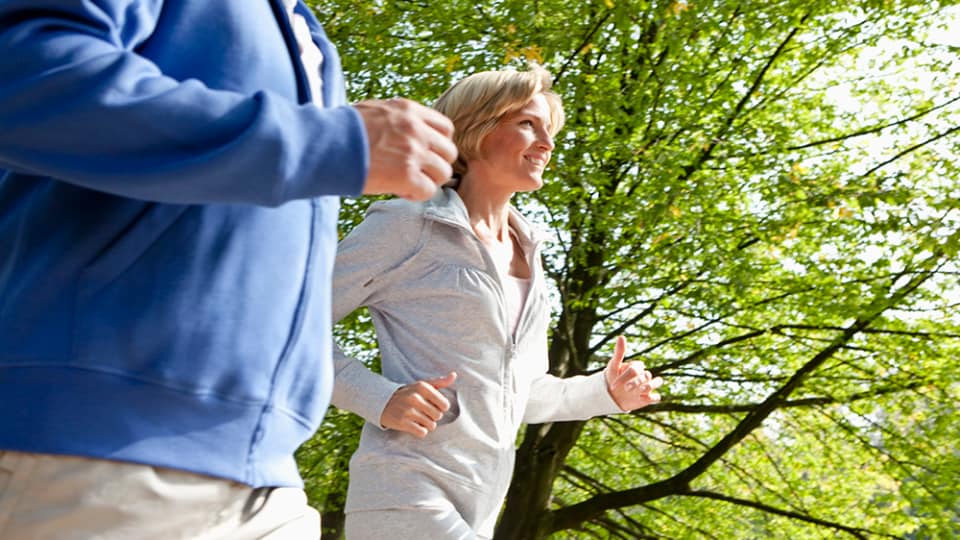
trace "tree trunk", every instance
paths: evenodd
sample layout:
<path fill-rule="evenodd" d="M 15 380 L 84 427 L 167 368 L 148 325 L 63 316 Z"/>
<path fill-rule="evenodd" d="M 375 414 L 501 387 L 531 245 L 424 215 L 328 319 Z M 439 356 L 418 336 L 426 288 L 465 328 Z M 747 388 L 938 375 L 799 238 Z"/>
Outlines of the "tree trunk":
<path fill-rule="evenodd" d="M 325 511 L 321 513 L 322 538 L 325 540 L 341 540 L 344 536 L 345 516 L 341 505 L 330 511 Z"/>
<path fill-rule="evenodd" d="M 576 443 L 585 422 L 558 422 L 528 426 L 521 445 L 517 452 L 513 478 L 506 498 L 504 510 L 494 536 L 498 540 L 532 540 L 547 537 L 552 517 L 550 507 L 553 482 L 564 465 L 567 455 Z M 554 335 L 550 349 L 550 373 L 561 377 L 576 373 L 582 368 L 577 361 L 576 347 L 570 345 L 581 339 L 585 341 L 582 335 L 585 317 L 580 317 L 565 310 L 561 315 L 561 325 L 574 330 L 568 334 L 560 331 Z"/>
<path fill-rule="evenodd" d="M 513 480 L 507 495 L 504 511 L 494 536 L 495 540 L 534 540 L 546 537 L 550 528 L 551 514 L 549 508 L 553 483 L 569 452 L 579 437 L 584 422 L 565 422 L 528 426 L 523 442 L 518 451 Z"/>

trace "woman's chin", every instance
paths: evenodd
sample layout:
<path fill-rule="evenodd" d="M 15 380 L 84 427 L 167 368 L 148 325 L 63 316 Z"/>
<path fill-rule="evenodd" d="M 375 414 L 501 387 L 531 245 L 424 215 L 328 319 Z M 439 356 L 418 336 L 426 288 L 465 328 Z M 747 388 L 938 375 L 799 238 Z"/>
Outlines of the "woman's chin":
<path fill-rule="evenodd" d="M 541 176 L 537 176 L 535 177 L 531 177 L 524 182 L 522 186 L 518 186 L 517 192 L 530 192 L 538 190 L 543 186 L 544 182 Z"/>

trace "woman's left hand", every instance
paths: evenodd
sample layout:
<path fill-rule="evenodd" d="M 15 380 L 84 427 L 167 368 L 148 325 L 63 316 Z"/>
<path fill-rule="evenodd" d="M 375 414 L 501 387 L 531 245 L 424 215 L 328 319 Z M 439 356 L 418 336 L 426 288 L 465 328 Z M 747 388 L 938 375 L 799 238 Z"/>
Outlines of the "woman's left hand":
<path fill-rule="evenodd" d="M 663 379 L 659 377 L 653 377 L 650 371 L 646 370 L 643 362 L 623 362 L 626 349 L 626 339 L 622 336 L 618 336 L 614 353 L 605 370 L 605 375 L 608 391 L 615 402 L 623 411 L 631 411 L 660 401 L 660 395 L 656 391 L 663 383 Z"/>

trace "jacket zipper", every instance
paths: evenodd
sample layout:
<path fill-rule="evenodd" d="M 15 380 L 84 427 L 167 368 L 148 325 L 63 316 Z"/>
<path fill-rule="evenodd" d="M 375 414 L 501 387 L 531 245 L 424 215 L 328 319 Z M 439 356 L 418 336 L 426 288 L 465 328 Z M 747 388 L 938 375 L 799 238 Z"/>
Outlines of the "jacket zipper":
<path fill-rule="evenodd" d="M 318 223 L 318 211 L 315 199 L 310 205 L 310 227 L 306 257 L 303 273 L 303 279 L 288 338 L 276 362 L 271 378 L 268 394 L 263 404 L 249 444 L 247 456 L 247 471 L 245 475 L 253 483 L 259 482 L 260 478 L 249 478 L 258 448 L 263 436 L 265 418 L 276 400 L 277 379 L 299 340 L 310 298 L 313 265 L 316 250 L 314 244 L 316 240 Z M 297 49 L 296 41 L 285 10 L 281 0 L 270 0 L 274 13 L 285 39 L 288 49 L 292 56 Z M 298 57 L 291 56 L 296 75 L 299 97 L 310 100 L 310 91 L 306 82 L 306 76 Z"/>
<path fill-rule="evenodd" d="M 299 56 L 299 47 L 292 27 L 292 23 L 284 5 L 283 0 L 269 0 L 273 9 L 275 17 L 283 35 L 295 75 L 298 93 L 298 103 L 302 104 L 311 102 L 313 98 L 306 73 Z"/>

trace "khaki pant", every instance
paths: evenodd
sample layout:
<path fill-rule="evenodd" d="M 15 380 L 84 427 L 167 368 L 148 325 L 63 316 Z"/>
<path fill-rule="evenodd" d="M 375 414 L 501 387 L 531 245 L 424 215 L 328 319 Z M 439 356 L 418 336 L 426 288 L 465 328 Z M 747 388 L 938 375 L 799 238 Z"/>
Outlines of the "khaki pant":
<path fill-rule="evenodd" d="M 307 505 L 304 491 L 296 488 L 254 488 L 233 482 L 180 471 L 135 464 L 73 457 L 0 451 L 0 537 L 4 540 L 127 540 L 143 539 L 236 540 L 317 540 L 320 536 L 319 514 Z"/>

